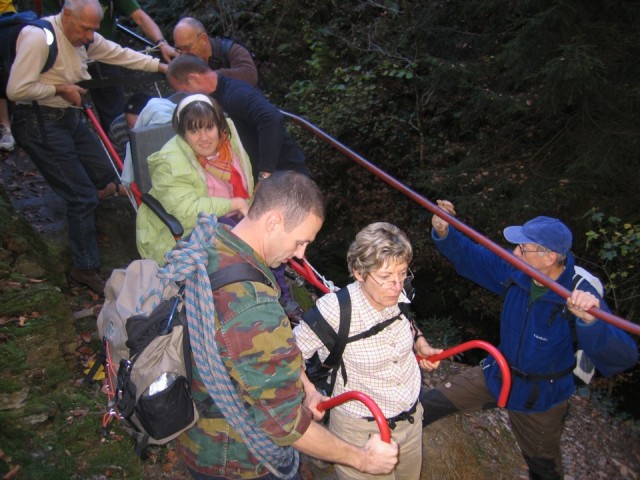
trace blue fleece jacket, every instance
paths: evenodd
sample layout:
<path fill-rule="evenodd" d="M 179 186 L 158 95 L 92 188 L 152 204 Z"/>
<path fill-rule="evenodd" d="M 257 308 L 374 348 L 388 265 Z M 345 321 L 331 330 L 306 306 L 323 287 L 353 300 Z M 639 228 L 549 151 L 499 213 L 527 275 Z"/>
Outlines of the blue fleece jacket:
<path fill-rule="evenodd" d="M 440 238 L 432 231 L 432 237 L 438 250 L 451 262 L 460 275 L 495 293 L 505 295 L 500 324 L 500 344 L 498 348 L 511 367 L 530 375 L 547 375 L 570 370 L 575 363 L 572 334 L 567 318 L 566 301 L 550 290 L 534 302 L 530 300 L 531 278 L 486 248 L 472 241 L 450 226 L 447 236 Z M 585 351 L 602 374 L 609 376 L 634 366 L 638 359 L 638 348 L 630 336 L 620 329 L 598 319 L 589 324 L 577 319 L 578 346 Z M 512 386 L 507 408 L 518 411 L 543 411 L 570 397 L 575 389 L 573 375 L 568 373 L 559 379 L 551 380 L 530 380 L 512 374 Z M 494 396 L 498 398 L 502 382 L 499 366 L 493 357 L 488 356 L 484 363 L 484 371 L 487 385 Z M 570 252 L 567 256 L 565 269 L 556 282 L 571 291 L 575 260 Z M 587 282 L 583 282 L 579 289 L 589 291 L 600 298 L 598 294 Z M 610 311 L 605 302 L 601 299 L 601 310 Z"/>

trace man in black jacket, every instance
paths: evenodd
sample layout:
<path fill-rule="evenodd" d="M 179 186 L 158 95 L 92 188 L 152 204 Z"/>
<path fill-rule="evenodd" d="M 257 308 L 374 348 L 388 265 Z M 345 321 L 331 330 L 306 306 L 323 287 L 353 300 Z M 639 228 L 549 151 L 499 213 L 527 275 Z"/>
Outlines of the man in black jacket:
<path fill-rule="evenodd" d="M 259 90 L 244 82 L 218 75 L 199 57 L 192 55 L 179 55 L 170 65 L 166 76 L 173 90 L 207 94 L 216 99 L 235 124 L 244 147 L 249 155 L 252 164 L 254 177 L 260 179 L 266 178 L 276 170 L 294 170 L 308 175 L 308 170 L 305 164 L 304 154 L 295 141 L 287 132 L 284 117 L 277 107 L 270 103 Z"/>

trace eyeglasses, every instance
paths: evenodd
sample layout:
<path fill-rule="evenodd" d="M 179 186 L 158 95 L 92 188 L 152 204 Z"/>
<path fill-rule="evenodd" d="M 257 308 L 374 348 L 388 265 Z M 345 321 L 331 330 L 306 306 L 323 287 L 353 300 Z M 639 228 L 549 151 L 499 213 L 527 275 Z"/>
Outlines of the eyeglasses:
<path fill-rule="evenodd" d="M 535 252 L 539 253 L 543 251 L 538 249 L 534 250 L 528 250 L 524 248 L 523 244 L 518 244 L 517 246 L 520 250 L 521 254 L 524 255 L 527 253 L 531 253 Z"/>
<path fill-rule="evenodd" d="M 195 42 L 193 42 L 189 44 L 184 46 L 175 46 L 174 48 L 177 53 L 181 55 L 190 53 L 191 49 L 192 49 Z"/>
<path fill-rule="evenodd" d="M 201 37 L 201 35 L 207 35 L 204 31 L 199 33 L 195 33 L 195 36 L 191 37 L 191 42 L 184 45 L 175 45 L 174 48 L 177 53 L 181 55 L 184 54 L 188 54 L 192 52 L 194 47 Z"/>
<path fill-rule="evenodd" d="M 395 287 L 397 283 L 401 283 L 404 286 L 408 285 L 412 281 L 414 277 L 413 272 L 409 269 L 406 270 L 408 271 L 403 274 L 400 274 L 401 280 L 387 280 L 381 281 L 375 278 L 376 277 L 372 274 L 367 275 L 373 279 L 376 284 L 385 289 L 390 289 Z"/>

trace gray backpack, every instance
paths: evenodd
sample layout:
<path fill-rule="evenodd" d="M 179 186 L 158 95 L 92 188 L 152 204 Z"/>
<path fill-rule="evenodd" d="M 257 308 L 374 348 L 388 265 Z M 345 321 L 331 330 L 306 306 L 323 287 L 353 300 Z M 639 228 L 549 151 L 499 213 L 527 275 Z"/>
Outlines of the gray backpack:
<path fill-rule="evenodd" d="M 147 445 L 162 445 L 174 439 L 198 421 L 198 413 L 191 394 L 191 351 L 186 317 L 183 307 L 183 288 L 170 281 L 168 285 L 157 277 L 158 265 L 152 260 L 136 260 L 125 270 L 114 271 L 105 288 L 105 304 L 98 318 L 98 328 L 103 341 L 103 362 L 106 374 L 108 399 L 107 416 L 119 419 L 125 431 L 135 439 L 135 451 L 144 458 Z M 221 269 L 209 275 L 212 291 L 239 281 L 255 281 L 266 282 L 264 275 L 243 261 Z M 149 299 L 154 292 L 163 298 L 158 305 L 149 304 Z M 135 315 L 130 315 L 134 297 L 138 299 Z M 96 372 L 89 372 L 88 379 Z"/>

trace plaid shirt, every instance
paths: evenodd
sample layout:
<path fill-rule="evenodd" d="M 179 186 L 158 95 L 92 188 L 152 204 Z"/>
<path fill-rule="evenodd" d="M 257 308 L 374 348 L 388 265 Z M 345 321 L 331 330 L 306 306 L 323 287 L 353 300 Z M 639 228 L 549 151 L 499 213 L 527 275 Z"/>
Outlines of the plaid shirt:
<path fill-rule="evenodd" d="M 394 322 L 376 335 L 347 344 L 343 356 L 347 377 L 346 387 L 339 369 L 336 378 L 333 397 L 345 392 L 355 390 L 366 394 L 374 400 L 387 418 L 393 417 L 411 408 L 418 398 L 421 382 L 420 370 L 413 351 L 414 342 L 408 319 L 403 316 L 400 320 Z M 359 334 L 382 322 L 399 314 L 400 310 L 397 305 L 378 311 L 373 308 L 362 292 L 359 281 L 347 286 L 351 297 L 352 309 L 349 337 Z M 329 352 L 322 342 L 305 322 L 301 322 L 294 330 L 296 341 L 305 359 L 310 358 L 317 350 L 322 361 L 327 358 Z M 340 316 L 339 306 L 336 294 L 327 294 L 318 300 L 316 304 L 320 312 L 337 333 Z M 342 413 L 354 417 L 366 417 L 372 414 L 361 402 L 347 402 L 335 408 Z"/>

